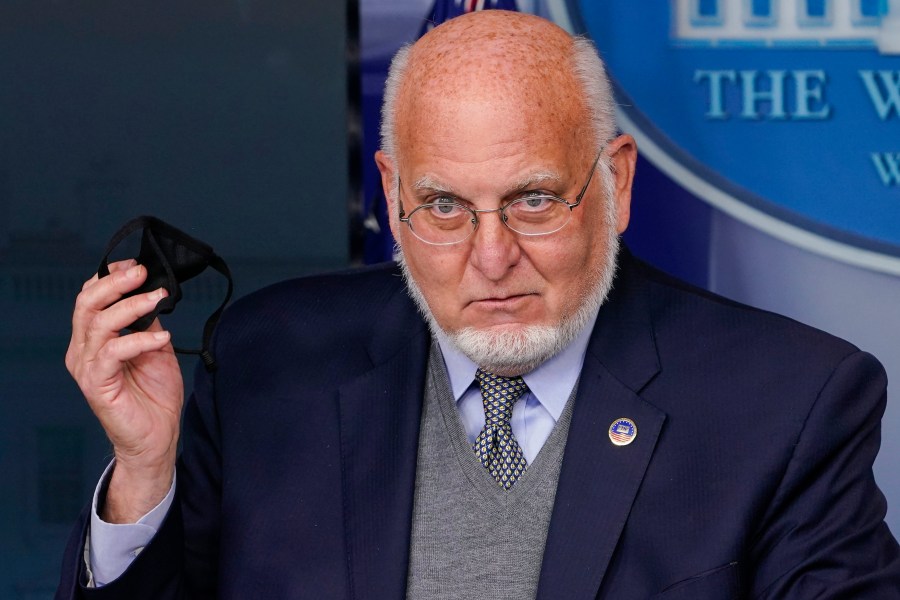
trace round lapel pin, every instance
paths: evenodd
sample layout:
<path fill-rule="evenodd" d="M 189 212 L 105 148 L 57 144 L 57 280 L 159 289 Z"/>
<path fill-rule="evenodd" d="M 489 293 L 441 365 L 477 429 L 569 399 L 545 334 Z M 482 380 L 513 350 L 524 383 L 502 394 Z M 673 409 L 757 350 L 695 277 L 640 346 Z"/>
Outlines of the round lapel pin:
<path fill-rule="evenodd" d="M 624 446 L 633 442 L 636 437 L 637 431 L 636 424 L 631 419 L 625 418 L 619 418 L 612 423 L 608 431 L 610 441 L 617 446 Z"/>

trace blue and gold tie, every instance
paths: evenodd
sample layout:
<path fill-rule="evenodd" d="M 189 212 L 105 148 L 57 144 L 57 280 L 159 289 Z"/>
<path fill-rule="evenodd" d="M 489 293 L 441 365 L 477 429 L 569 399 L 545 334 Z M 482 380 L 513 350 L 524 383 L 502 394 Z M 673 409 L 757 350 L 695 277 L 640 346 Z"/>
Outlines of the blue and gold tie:
<path fill-rule="evenodd" d="M 508 490 L 525 471 L 528 466 L 521 449 L 513 434 L 511 427 L 512 408 L 515 403 L 528 389 L 522 377 L 503 377 L 486 372 L 479 368 L 476 373 L 476 378 L 479 382 L 485 415 L 485 425 L 473 445 L 473 450 L 483 465 L 495 479 L 501 487 Z"/>

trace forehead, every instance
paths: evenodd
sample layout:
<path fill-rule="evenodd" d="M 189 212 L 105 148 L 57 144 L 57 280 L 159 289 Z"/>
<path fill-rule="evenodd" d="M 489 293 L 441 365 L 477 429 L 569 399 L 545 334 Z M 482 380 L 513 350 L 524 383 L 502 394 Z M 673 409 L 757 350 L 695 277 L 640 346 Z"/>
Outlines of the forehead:
<path fill-rule="evenodd" d="M 495 98 L 482 96 L 443 98 L 435 97 L 426 102 L 419 101 L 411 113 L 416 116 L 398 126 L 399 163 L 404 179 L 411 182 L 422 179 L 437 183 L 434 188 L 451 190 L 465 181 L 473 185 L 489 182 L 505 189 L 530 179 L 551 179 L 568 182 L 580 168 L 593 143 L 589 123 L 576 111 L 557 110 L 547 114 L 546 104 L 516 103 L 504 95 Z"/>
<path fill-rule="evenodd" d="M 401 169 L 412 170 L 410 177 L 430 176 L 452 184 L 449 178 L 465 171 L 476 177 L 482 171 L 485 177 L 515 179 L 527 176 L 534 171 L 551 171 L 566 179 L 571 164 L 579 166 L 584 155 L 592 152 L 593 138 L 590 124 L 577 94 L 565 94 L 565 88 L 542 88 L 492 82 L 484 86 L 478 77 L 470 80 L 458 80 L 451 90 L 442 82 L 428 81 L 429 88 L 408 96 L 398 112 L 397 139 Z"/>
<path fill-rule="evenodd" d="M 416 47 L 401 87 L 396 108 L 398 133 L 403 134 L 405 130 L 440 126 L 447 123 L 460 124 L 474 121 L 482 125 L 485 120 L 510 128 L 515 122 L 519 128 L 526 126 L 534 134 L 553 133 L 570 128 L 583 117 L 585 110 L 580 84 L 572 74 L 572 57 L 568 49 L 558 48 L 553 52 L 542 54 L 530 44 L 525 45 L 505 43 L 493 47 L 489 45 L 471 55 L 465 48 L 452 47 L 449 51 L 429 53 Z M 556 60 L 548 61 L 548 54 L 555 55 Z"/>

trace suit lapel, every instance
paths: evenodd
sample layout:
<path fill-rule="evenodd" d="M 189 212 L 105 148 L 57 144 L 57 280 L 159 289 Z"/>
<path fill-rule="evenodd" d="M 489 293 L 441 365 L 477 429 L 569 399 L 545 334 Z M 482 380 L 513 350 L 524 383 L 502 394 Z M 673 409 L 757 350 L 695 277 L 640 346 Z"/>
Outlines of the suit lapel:
<path fill-rule="evenodd" d="M 419 428 L 429 341 L 428 332 L 401 290 L 383 313 L 375 317 L 378 324 L 368 350 L 375 368 L 340 387 L 339 393 L 344 520 L 351 594 L 353 598 L 401 598 L 405 595 Z"/>
<path fill-rule="evenodd" d="M 664 413 L 641 398 L 638 393 L 660 371 L 650 316 L 649 292 L 643 279 L 636 272 L 626 251 L 620 262 L 622 267 L 616 281 L 616 290 L 601 310 L 586 355 L 580 379 L 543 560 L 537 598 L 541 599 L 568 598 L 577 600 L 595 598 L 614 552 L 649 463 L 665 419 Z M 630 444 L 618 447 L 610 441 L 608 431 L 614 421 L 624 417 L 635 421 L 637 434 Z"/>

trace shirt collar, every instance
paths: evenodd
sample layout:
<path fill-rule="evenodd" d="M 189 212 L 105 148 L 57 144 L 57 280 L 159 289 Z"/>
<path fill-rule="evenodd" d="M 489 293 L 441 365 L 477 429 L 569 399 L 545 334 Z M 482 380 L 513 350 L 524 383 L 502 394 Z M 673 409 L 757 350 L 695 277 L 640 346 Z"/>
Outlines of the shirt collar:
<path fill-rule="evenodd" d="M 531 394 L 544 406 L 554 419 L 558 420 L 577 381 L 581 371 L 587 347 L 597 316 L 596 311 L 575 338 L 568 346 L 532 371 L 522 376 Z M 460 351 L 442 332 L 438 332 L 437 338 L 448 374 L 454 397 L 457 403 L 474 381 L 478 366 Z"/>

